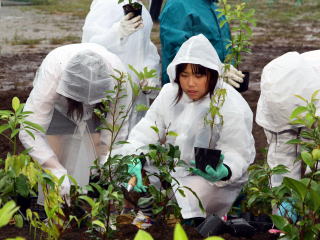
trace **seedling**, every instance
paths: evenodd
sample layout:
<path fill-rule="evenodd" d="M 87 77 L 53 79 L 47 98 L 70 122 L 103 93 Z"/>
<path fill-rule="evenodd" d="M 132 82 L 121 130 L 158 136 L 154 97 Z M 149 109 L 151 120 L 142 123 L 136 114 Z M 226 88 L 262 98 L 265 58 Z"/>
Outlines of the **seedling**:
<path fill-rule="evenodd" d="M 180 151 L 178 146 L 173 146 L 172 144 L 166 143 L 167 136 L 176 137 L 177 133 L 169 131 L 170 125 L 165 130 L 164 137 L 160 136 L 160 132 L 157 126 L 150 126 L 158 136 L 158 143 L 154 144 L 150 144 L 142 148 L 148 151 L 145 155 L 149 160 L 158 170 L 158 172 L 150 173 L 147 172 L 147 176 L 154 176 L 159 180 L 161 184 L 160 189 L 157 189 L 154 185 L 149 185 L 148 190 L 152 196 L 154 200 L 152 207 L 152 211 L 158 221 L 163 222 L 168 218 L 170 214 L 174 214 L 175 217 L 180 217 L 180 208 L 176 201 L 173 198 L 174 194 L 179 194 L 185 197 L 185 190 L 190 191 L 198 200 L 199 208 L 204 211 L 201 201 L 198 197 L 196 193 L 190 188 L 186 186 L 182 186 L 177 179 L 172 176 L 172 172 L 174 172 L 176 167 L 181 166 L 186 166 L 184 162 L 180 158 Z"/>
<path fill-rule="evenodd" d="M 196 167 L 203 171 L 205 171 L 206 166 L 209 165 L 215 168 L 220 160 L 221 151 L 214 148 L 217 140 L 218 140 L 221 128 L 223 124 L 223 117 L 220 111 L 224 103 L 226 95 L 227 94 L 226 89 L 222 88 L 216 89 L 211 98 L 209 109 L 204 118 L 204 128 L 198 134 L 196 141 L 194 150 L 195 152 Z"/>
<path fill-rule="evenodd" d="M 223 27 L 227 22 L 230 27 L 230 33 L 231 39 L 230 43 L 226 45 L 227 51 L 228 53 L 225 59 L 224 71 L 228 71 L 230 68 L 230 64 L 233 64 L 238 70 L 240 64 L 242 61 L 242 53 L 251 53 L 250 45 L 252 45 L 251 38 L 253 33 L 252 29 L 256 24 L 255 17 L 254 19 L 255 9 L 246 10 L 246 3 L 242 2 L 233 6 L 227 2 L 229 0 L 220 0 L 221 8 L 216 11 L 220 12 L 218 19 L 225 15 L 225 19 L 221 20 L 220 27 Z M 247 90 L 248 86 L 249 78 L 249 73 L 245 72 L 244 71 L 245 77 L 243 82 L 238 90 L 240 92 Z"/>

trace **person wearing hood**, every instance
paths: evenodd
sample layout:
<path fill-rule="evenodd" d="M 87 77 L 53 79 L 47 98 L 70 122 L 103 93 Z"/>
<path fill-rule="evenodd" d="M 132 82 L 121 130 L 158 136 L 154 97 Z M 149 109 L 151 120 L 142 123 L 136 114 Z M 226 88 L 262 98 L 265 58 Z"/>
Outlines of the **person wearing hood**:
<path fill-rule="evenodd" d="M 170 82 L 169 76 L 166 74 L 167 67 L 174 57 L 183 43 L 192 36 L 199 34 L 203 34 L 211 43 L 217 52 L 221 62 L 223 63 L 229 51 L 227 47 L 231 40 L 230 29 L 228 23 L 224 24 L 224 26 L 220 28 L 220 23 L 225 20 L 224 16 L 219 18 L 218 15 L 222 13 L 217 11 L 218 8 L 216 0 L 167 0 L 160 16 L 160 35 L 162 54 L 161 53 L 162 69 L 162 85 Z M 224 80 L 236 88 L 240 87 L 239 83 L 242 83 L 244 75 L 231 65 L 230 70 L 223 70 Z"/>
<path fill-rule="evenodd" d="M 301 100 L 293 95 L 299 95 L 306 99 L 310 99 L 314 91 L 320 88 L 320 50 L 307 52 L 300 54 L 297 52 L 289 52 L 273 60 L 264 67 L 261 78 L 261 91 L 257 106 L 256 123 L 263 128 L 269 145 L 267 159 L 268 165 L 273 168 L 281 164 L 287 167 L 289 171 L 288 173 L 279 175 L 273 175 L 271 179 L 271 183 L 273 187 L 281 185 L 284 176 L 296 179 L 301 179 L 301 161 L 296 161 L 300 151 L 298 145 L 292 144 L 287 144 L 286 142 L 300 137 L 302 126 L 290 124 L 290 115 L 295 108 L 304 103 Z"/>
<path fill-rule="evenodd" d="M 29 154 L 45 169 L 49 169 L 55 176 L 59 178 L 67 174 L 72 176 L 81 187 L 89 183 L 90 169 L 96 159 L 106 154 L 110 145 L 110 134 L 105 130 L 97 131 L 96 129 L 100 124 L 93 111 L 106 96 L 105 91 L 114 90 L 116 80 L 111 76 L 119 76 L 115 70 L 124 72 L 125 68 L 119 58 L 98 44 L 89 43 L 67 45 L 54 49 L 46 56 L 38 70 L 33 83 L 33 87 L 23 110 L 33 112 L 27 117 L 28 121 L 38 124 L 43 127 L 45 133 L 33 131 L 34 139 L 24 130 L 20 131 L 19 138 L 25 148 L 30 149 Z M 126 97 L 121 99 L 121 105 L 129 106 L 132 96 L 131 89 L 126 81 Z M 60 195 L 68 195 L 70 190 L 70 180 L 65 177 L 60 190 Z M 128 135 L 128 122 L 126 121 L 118 136 L 118 140 L 125 140 Z M 42 191 L 39 191 L 38 203 L 43 205 L 43 198 Z M 111 122 L 111 117 L 107 114 L 106 118 L 107 122 Z"/>
<path fill-rule="evenodd" d="M 170 83 L 164 85 L 159 94 L 145 115 L 130 133 L 128 139 L 128 143 L 112 153 L 126 155 L 143 153 L 144 149 L 140 148 L 146 145 L 158 143 L 158 139 L 164 137 L 166 131 L 172 131 L 177 133 L 177 137 L 167 136 L 167 143 L 179 146 L 181 153 L 181 159 L 187 163 L 188 167 L 177 167 L 172 174 L 182 186 L 190 187 L 197 194 L 205 209 L 203 213 L 198 205 L 198 200 L 192 193 L 185 191 L 185 198 L 176 191 L 175 195 L 177 202 L 181 208 L 181 214 L 184 219 L 191 219 L 204 218 L 208 215 L 213 213 L 219 216 L 226 215 L 247 179 L 247 168 L 254 161 L 255 153 L 254 139 L 251 132 L 253 115 L 247 103 L 237 91 L 219 78 L 222 66 L 217 53 L 205 35 L 199 34 L 188 39 L 181 47 L 167 69 L 167 73 L 170 78 Z M 197 147 L 197 139 L 202 137 L 203 132 L 210 131 L 204 123 L 204 118 L 209 109 L 210 98 L 217 90 L 222 88 L 226 89 L 225 101 L 220 111 L 223 116 L 223 124 L 219 123 L 218 130 L 211 136 L 213 140 L 213 148 L 221 150 L 225 159 L 214 169 L 210 166 L 206 166 L 206 171 L 201 171 L 193 166 L 194 157 L 194 147 Z M 137 177 L 136 191 L 145 191 L 145 187 L 139 179 L 141 179 L 141 168 L 132 169 L 129 165 L 129 173 Z M 156 171 L 148 160 L 143 167 L 148 172 Z M 159 130 L 159 136 L 151 129 L 155 124 Z M 205 142 L 209 144 L 210 138 Z M 192 171 L 188 171 L 191 166 Z"/>
<path fill-rule="evenodd" d="M 86 18 L 83 28 L 82 42 L 89 42 L 99 44 L 103 46 L 109 51 L 117 55 L 125 65 L 127 71 L 135 82 L 139 83 L 139 79 L 128 66 L 130 64 L 137 70 L 142 72 L 145 67 L 156 70 L 159 75 L 160 67 L 160 58 L 155 46 L 151 41 L 150 37 L 153 23 L 150 15 L 147 9 L 142 4 L 142 15 L 134 17 L 131 12 L 124 16 L 122 7 L 129 2 L 126 0 L 119 4 L 117 0 L 94 0 L 91 5 L 90 10 Z M 144 104 L 148 106 L 150 99 L 154 99 L 159 91 L 153 90 L 151 91 L 143 92 L 138 98 L 135 104 Z M 138 112 L 134 110 L 131 114 L 129 122 L 130 123 L 129 130 L 141 119 L 145 112 Z M 158 77 L 156 77 L 140 83 L 142 86 L 157 87 L 161 85 Z M 132 1 L 141 3 L 141 1 Z"/>

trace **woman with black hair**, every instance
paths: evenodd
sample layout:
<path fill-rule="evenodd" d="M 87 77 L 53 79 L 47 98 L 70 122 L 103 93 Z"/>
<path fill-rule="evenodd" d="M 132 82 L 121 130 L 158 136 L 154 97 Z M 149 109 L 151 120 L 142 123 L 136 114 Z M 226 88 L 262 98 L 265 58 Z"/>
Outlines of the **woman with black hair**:
<path fill-rule="evenodd" d="M 105 130 L 97 131 L 99 123 L 93 111 L 106 96 L 106 91 L 113 90 L 116 82 L 112 75 L 119 76 L 115 70 L 123 72 L 125 68 L 119 58 L 98 44 L 92 43 L 84 43 L 61 46 L 55 49 L 46 56 L 36 74 L 32 90 L 23 110 L 32 112 L 26 120 L 42 125 L 46 133 L 33 132 L 35 140 L 24 130 L 20 131 L 20 140 L 26 149 L 32 148 L 29 153 L 43 168 L 48 169 L 58 178 L 68 174 L 74 177 L 81 187 L 89 183 L 90 167 L 96 159 L 105 155 L 110 145 L 110 136 Z M 120 99 L 120 105 L 129 106 L 132 97 L 130 85 L 126 82 L 124 88 L 126 97 Z M 60 190 L 60 195 L 68 195 L 70 190 L 70 180 L 65 177 Z M 128 132 L 128 125 L 126 121 L 118 136 L 118 140 L 126 140 Z M 43 204 L 43 196 L 40 190 L 38 204 Z M 106 120 L 111 123 L 111 118 L 107 113 Z"/>
<path fill-rule="evenodd" d="M 221 72 L 221 63 L 217 53 L 205 36 L 201 34 L 189 39 L 183 44 L 174 59 L 168 67 L 167 72 L 171 82 L 164 85 L 159 94 L 144 117 L 130 132 L 128 140 L 129 144 L 124 145 L 112 153 L 125 155 L 134 154 L 139 154 L 145 150 L 141 147 L 148 144 L 157 143 L 159 138 L 164 137 L 166 130 L 176 132 L 178 136 L 167 136 L 167 143 L 179 146 L 182 160 L 187 163 L 188 167 L 177 167 L 172 174 L 182 186 L 190 187 L 198 196 L 205 209 L 205 213 L 200 210 L 197 199 L 190 191 L 185 191 L 185 198 L 176 191 L 175 195 L 177 202 L 181 208 L 182 217 L 186 219 L 203 218 L 210 214 L 222 216 L 227 213 L 247 180 L 247 168 L 254 161 L 255 153 L 254 139 L 251 132 L 252 128 L 253 115 L 247 103 L 233 87 L 223 82 L 219 76 Z M 211 131 L 204 122 L 204 118 L 209 109 L 211 97 L 215 94 L 217 90 L 222 88 L 226 90 L 225 102 L 219 111 L 223 117 L 223 123 L 218 121 L 215 130 L 212 135 L 203 133 Z M 215 169 L 207 165 L 204 172 L 192 165 L 195 158 L 194 150 L 196 146 L 221 150 L 224 158 Z M 141 164 L 135 163 L 137 167 L 129 166 L 129 172 L 137 177 L 137 183 L 134 190 L 139 191 L 146 191 L 141 179 Z M 148 160 L 143 168 L 148 172 L 157 171 Z M 159 128 L 159 135 L 150 127 L 155 125 Z M 207 146 L 199 146 L 199 139 Z M 212 145 L 208 146 L 210 141 Z"/>

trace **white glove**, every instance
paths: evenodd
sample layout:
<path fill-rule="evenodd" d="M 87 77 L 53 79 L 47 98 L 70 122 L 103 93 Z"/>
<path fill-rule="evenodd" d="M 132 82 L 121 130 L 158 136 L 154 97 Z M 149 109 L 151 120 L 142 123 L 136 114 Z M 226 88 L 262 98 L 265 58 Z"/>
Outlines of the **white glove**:
<path fill-rule="evenodd" d="M 65 176 L 64 180 L 60 186 L 60 195 L 63 196 L 68 196 L 70 194 L 70 190 L 71 186 L 70 181 L 68 177 L 69 176 Z M 60 169 L 46 168 L 51 171 L 51 173 L 57 177 L 59 180 L 62 176 L 67 175 L 67 169 Z"/>
<path fill-rule="evenodd" d="M 127 15 L 123 16 L 121 20 L 120 21 L 119 28 L 120 38 L 124 38 L 128 36 L 142 28 L 143 28 L 143 23 L 142 18 L 141 16 L 137 16 L 133 18 L 132 19 L 133 13 L 128 13 Z"/>
<path fill-rule="evenodd" d="M 239 88 L 240 86 L 239 82 L 240 83 L 244 82 L 243 81 L 244 74 L 240 71 L 239 71 L 232 65 L 230 65 L 230 69 L 226 70 L 224 65 L 223 70 L 222 77 L 224 81 L 236 88 Z"/>

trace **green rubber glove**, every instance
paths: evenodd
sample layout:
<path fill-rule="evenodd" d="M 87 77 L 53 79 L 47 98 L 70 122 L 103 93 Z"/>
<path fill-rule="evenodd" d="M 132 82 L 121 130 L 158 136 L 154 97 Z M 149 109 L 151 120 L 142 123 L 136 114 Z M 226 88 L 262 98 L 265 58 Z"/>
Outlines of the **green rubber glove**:
<path fill-rule="evenodd" d="M 147 186 L 143 185 L 142 178 L 142 166 L 141 162 L 139 158 L 133 158 L 131 163 L 129 164 L 128 165 L 128 173 L 132 176 L 136 176 L 137 180 L 136 184 L 133 189 L 134 191 L 139 192 L 146 192 Z"/>
<path fill-rule="evenodd" d="M 216 169 L 216 170 L 209 165 L 206 166 L 205 172 L 204 172 L 197 168 L 190 168 L 190 171 L 194 174 L 202 177 L 211 182 L 215 182 L 220 180 L 228 176 L 229 175 L 229 171 L 227 167 L 223 164 L 224 155 L 222 154 L 221 153 L 220 161 L 217 166 Z M 191 161 L 191 164 L 195 166 L 195 161 Z"/>

